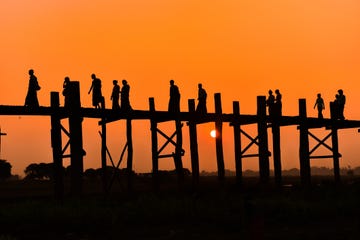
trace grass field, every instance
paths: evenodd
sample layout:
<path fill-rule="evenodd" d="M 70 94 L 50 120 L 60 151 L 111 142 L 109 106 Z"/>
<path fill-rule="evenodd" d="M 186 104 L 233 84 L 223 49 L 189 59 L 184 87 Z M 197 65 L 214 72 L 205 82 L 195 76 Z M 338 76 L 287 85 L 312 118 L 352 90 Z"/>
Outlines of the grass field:
<path fill-rule="evenodd" d="M 101 192 L 101 182 L 84 181 L 84 194 L 80 197 L 66 196 L 63 201 L 56 201 L 53 197 L 53 184 L 48 181 L 26 181 L 6 182 L 0 184 L 0 239 L 145 239 L 360 239 L 360 183 L 355 179 L 349 179 L 338 185 L 333 184 L 332 180 L 323 177 L 314 179 L 312 188 L 306 189 L 301 188 L 296 178 L 286 179 L 287 185 L 280 189 L 269 185 L 265 186 L 257 184 L 257 179 L 244 179 L 244 186 L 239 190 L 234 183 L 234 179 L 229 178 L 221 186 L 214 177 L 201 178 L 200 187 L 195 192 L 188 180 L 184 185 L 181 189 L 174 178 L 162 179 L 158 193 L 152 192 L 150 179 L 137 179 L 134 184 L 135 191 L 129 195 L 124 187 L 117 183 L 107 198 Z"/>

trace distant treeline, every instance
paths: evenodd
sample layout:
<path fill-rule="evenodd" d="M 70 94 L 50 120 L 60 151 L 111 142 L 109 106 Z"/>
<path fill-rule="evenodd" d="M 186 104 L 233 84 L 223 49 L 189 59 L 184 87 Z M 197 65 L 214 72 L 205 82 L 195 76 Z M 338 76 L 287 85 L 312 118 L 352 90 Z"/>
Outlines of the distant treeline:
<path fill-rule="evenodd" d="M 25 175 L 24 179 L 45 180 L 52 180 L 54 175 L 53 163 L 32 163 L 26 167 L 25 172 L 24 170 Z M 84 171 L 83 176 L 84 178 L 92 180 L 96 180 L 96 179 L 100 180 L 102 175 L 103 169 L 101 168 L 96 169 L 90 168 Z M 110 176 L 114 175 L 123 176 L 127 175 L 128 173 L 126 168 L 120 169 L 115 168 L 111 166 L 107 166 L 106 170 L 108 175 Z M 165 170 L 159 171 L 159 175 L 168 176 L 176 175 L 176 170 L 163 171 Z M 63 175 L 66 177 L 70 176 L 71 170 L 71 166 L 67 166 L 69 167 L 63 168 Z M 135 173 L 133 170 L 131 174 L 144 177 L 150 177 L 153 175 L 150 173 Z M 192 173 L 188 169 L 184 168 L 184 175 L 189 175 Z"/>
<path fill-rule="evenodd" d="M 52 180 L 54 175 L 53 163 L 32 163 L 26 167 L 25 172 L 24 170 L 25 175 L 24 179 L 48 180 Z M 11 164 L 4 160 L 0 160 L 0 181 L 3 180 L 9 179 L 12 177 L 15 179 L 11 172 Z M 85 170 L 83 174 L 84 178 L 87 179 L 100 180 L 102 175 L 102 168 L 95 169 L 91 168 Z M 333 169 L 325 167 L 311 167 L 311 175 L 316 176 L 329 176 L 333 175 Z M 351 168 L 350 166 L 347 168 L 340 168 L 340 175 L 345 176 L 360 176 L 360 167 Z M 112 175 L 125 176 L 127 173 L 127 169 L 118 169 L 111 166 L 106 167 L 107 174 Z M 296 168 L 286 170 L 282 170 L 282 176 L 300 176 L 300 170 Z M 255 177 L 259 176 L 259 172 L 252 170 L 243 170 L 243 177 Z M 175 176 L 177 171 L 173 170 L 160 170 L 159 173 L 160 176 Z M 203 171 L 199 174 L 202 176 L 217 176 L 218 173 L 215 171 L 210 172 L 206 171 Z M 132 174 L 141 177 L 151 177 L 153 173 L 137 173 L 133 171 Z M 67 166 L 69 167 L 63 168 L 63 174 L 65 177 L 70 176 L 71 166 Z M 229 170 L 225 170 L 225 176 L 235 176 L 235 171 Z M 183 170 L 185 176 L 190 176 L 191 172 L 189 169 L 185 168 Z M 271 170 L 269 175 L 274 176 L 273 170 Z"/>
<path fill-rule="evenodd" d="M 321 167 L 311 167 L 311 175 L 316 176 L 330 176 L 334 174 L 334 172 L 333 168 Z M 340 175 L 355 176 L 360 176 L 360 167 L 353 168 L 347 167 L 349 168 L 341 168 L 340 171 Z M 282 175 L 285 176 L 300 176 L 300 170 L 297 168 L 293 168 L 286 170 L 282 170 Z M 252 177 L 259 176 L 259 172 L 258 171 L 248 170 L 244 170 L 243 172 L 243 176 L 248 177 Z M 212 172 L 202 171 L 199 175 L 206 176 L 212 176 L 217 175 L 217 172 Z M 234 176 L 236 175 L 235 171 L 229 170 L 225 170 L 225 175 L 228 176 Z M 274 171 L 270 169 L 270 175 L 274 177 Z"/>

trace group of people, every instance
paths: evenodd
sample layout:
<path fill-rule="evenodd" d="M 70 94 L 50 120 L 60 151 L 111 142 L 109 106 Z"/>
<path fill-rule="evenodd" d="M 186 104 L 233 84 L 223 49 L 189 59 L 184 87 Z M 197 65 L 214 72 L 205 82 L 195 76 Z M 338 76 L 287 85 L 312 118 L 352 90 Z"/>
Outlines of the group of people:
<path fill-rule="evenodd" d="M 120 110 L 126 112 L 132 110 L 129 98 L 130 86 L 126 80 L 122 80 L 122 87 L 120 88 L 117 80 L 113 80 L 113 87 L 110 99 L 112 102 L 112 110 Z M 30 107 L 39 107 L 39 103 L 37 97 L 37 93 L 41 88 L 34 73 L 34 69 L 30 69 L 29 72 L 30 79 L 29 80 L 28 90 L 25 101 L 25 106 Z M 273 119 L 282 116 L 282 96 L 278 88 L 273 96 L 273 90 L 269 90 L 269 95 L 266 101 L 266 104 L 268 108 L 269 116 Z M 101 80 L 94 74 L 91 74 L 92 83 L 88 93 L 89 95 L 92 91 L 92 105 L 97 109 L 104 107 L 104 99 L 101 88 L 102 88 Z M 180 112 L 180 93 L 179 89 L 175 84 L 174 80 L 170 80 L 170 97 L 168 107 L 168 111 L 174 113 Z M 335 95 L 334 106 L 332 117 L 336 119 L 344 120 L 344 109 L 346 98 L 342 89 L 338 89 L 338 94 Z M 207 113 L 206 100 L 207 102 L 207 93 L 200 82 L 198 85 L 198 104 L 196 108 L 196 112 L 202 114 Z M 318 111 L 318 118 L 323 119 L 323 111 L 325 108 L 324 100 L 318 92 L 314 106 Z M 65 77 L 63 85 L 63 94 L 65 98 L 65 107 L 69 105 L 68 95 L 70 94 L 70 77 Z"/>
<path fill-rule="evenodd" d="M 112 93 L 110 99 L 112 102 L 112 110 L 120 110 L 126 112 L 132 110 L 129 98 L 130 94 L 130 86 L 126 80 L 122 80 L 122 87 L 120 88 L 117 80 L 113 80 L 113 86 Z M 29 78 L 28 92 L 25 101 L 25 106 L 30 107 L 39 107 L 39 101 L 38 103 L 37 93 L 40 89 L 36 76 L 34 74 L 34 70 L 30 68 L 29 72 L 30 80 Z M 88 92 L 88 94 L 92 93 L 92 104 L 97 110 L 103 107 L 105 102 L 104 98 L 102 94 L 102 87 L 101 80 L 94 74 L 91 75 L 92 81 L 91 87 Z M 174 84 L 174 80 L 170 80 L 170 98 L 168 107 L 168 111 L 173 113 L 180 112 L 180 92 L 178 87 Z M 207 109 L 206 105 L 207 93 L 200 82 L 198 85 L 198 104 L 196 110 L 196 112 L 204 114 L 207 113 Z M 70 103 L 69 100 L 71 93 L 71 82 L 69 77 L 65 77 L 63 84 L 63 89 L 62 93 L 65 99 L 64 104 L 65 107 L 68 107 Z"/>
<path fill-rule="evenodd" d="M 345 120 L 344 114 L 344 110 L 346 99 L 342 89 L 339 89 L 338 92 L 339 93 L 335 95 L 335 99 L 333 103 L 332 116 L 332 118 L 336 119 Z M 322 98 L 320 93 L 318 93 L 317 96 L 317 98 L 314 105 L 314 109 L 317 108 L 318 112 L 318 117 L 319 119 L 323 119 L 323 113 L 322 113 L 325 108 L 325 106 L 323 98 Z"/>
<path fill-rule="evenodd" d="M 122 80 L 122 88 L 118 85 L 118 81 L 117 80 L 113 80 L 113 88 L 112 93 L 110 99 L 112 102 L 112 109 L 115 110 L 120 110 L 120 109 L 125 112 L 132 110 L 130 103 L 129 98 L 130 87 L 126 80 Z M 101 85 L 101 79 L 97 78 L 95 74 L 90 75 L 92 79 L 92 83 L 88 93 L 89 95 L 92 91 L 92 105 L 96 108 L 100 108 L 105 105 L 104 104 L 104 97 L 102 96 Z M 119 98 L 121 101 L 121 105 L 120 107 Z"/>
<path fill-rule="evenodd" d="M 271 90 L 268 91 L 269 95 L 266 101 L 266 104 L 268 108 L 269 116 L 273 119 L 277 117 L 282 116 L 282 96 L 278 88 L 275 91 L 275 96 L 273 95 L 273 91 Z"/>
<path fill-rule="evenodd" d="M 174 80 L 170 80 L 170 97 L 168 107 L 168 111 L 173 113 L 180 112 L 180 95 L 179 88 L 175 85 Z M 202 114 L 208 113 L 207 112 L 207 108 L 206 104 L 207 98 L 207 94 L 201 83 L 199 83 L 198 86 L 198 96 L 197 101 L 198 99 L 198 104 L 196 108 L 196 112 Z"/>
<path fill-rule="evenodd" d="M 123 87 L 120 92 L 120 87 L 117 80 L 113 80 L 113 88 L 111 97 L 112 103 L 112 109 L 116 110 L 120 110 L 120 106 L 119 101 L 121 94 L 121 111 L 128 111 L 132 109 L 130 105 L 129 96 L 130 86 L 128 85 L 126 80 L 122 80 Z M 100 109 L 104 106 L 105 102 L 104 98 L 102 94 L 102 87 L 101 80 L 94 74 L 91 75 L 92 81 L 91 87 L 88 92 L 88 94 L 92 93 L 92 104 L 96 109 Z M 64 105 L 65 107 L 69 106 L 69 96 L 71 93 L 71 86 L 69 77 L 65 77 L 63 85 L 63 91 L 62 93 L 65 98 L 65 102 Z"/>

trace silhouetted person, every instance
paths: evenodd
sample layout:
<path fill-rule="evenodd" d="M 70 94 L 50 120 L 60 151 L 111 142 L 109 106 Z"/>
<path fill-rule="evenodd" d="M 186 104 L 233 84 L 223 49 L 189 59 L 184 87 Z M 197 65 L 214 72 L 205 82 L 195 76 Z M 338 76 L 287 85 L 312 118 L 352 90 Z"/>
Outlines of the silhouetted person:
<path fill-rule="evenodd" d="M 202 114 L 207 113 L 207 108 L 206 104 L 207 94 L 204 88 L 203 88 L 201 83 L 199 83 L 198 86 L 198 104 L 196 109 L 196 113 L 197 112 Z"/>
<path fill-rule="evenodd" d="M 90 94 L 92 90 L 92 105 L 96 108 L 101 108 L 101 105 L 103 101 L 103 98 L 101 88 L 101 80 L 98 78 L 97 78 L 95 74 L 92 74 L 91 77 L 93 80 L 92 79 L 92 84 L 89 90 L 88 94 Z"/>
<path fill-rule="evenodd" d="M 117 80 L 113 80 L 113 86 L 114 84 L 112 92 L 110 100 L 111 98 L 112 102 L 112 108 L 113 110 L 117 110 L 120 109 L 119 101 L 120 91 L 120 85 L 119 87 L 118 82 Z"/>
<path fill-rule="evenodd" d="M 344 120 L 345 119 L 344 114 L 344 108 L 346 100 L 346 98 L 344 94 L 343 95 L 343 91 L 344 90 L 340 89 L 338 91 L 338 97 L 339 95 L 338 99 L 339 117 L 340 120 Z"/>
<path fill-rule="evenodd" d="M 279 90 L 277 88 L 275 91 L 275 95 L 276 93 L 274 108 L 275 106 L 275 114 L 278 118 L 278 116 L 282 116 L 282 96 Z"/>
<path fill-rule="evenodd" d="M 37 91 L 41 90 L 40 89 L 40 87 L 38 83 L 37 78 L 34 74 L 34 70 L 30 68 L 29 72 L 30 80 L 29 78 L 28 90 L 27 95 L 25 101 L 25 106 L 30 107 L 39 107 L 39 104 L 37 96 Z"/>
<path fill-rule="evenodd" d="M 317 106 L 318 113 L 318 117 L 319 119 L 323 119 L 323 115 L 322 112 L 325 108 L 325 106 L 323 98 L 322 99 L 320 92 L 319 94 L 318 92 L 316 101 L 314 105 L 314 110 Z"/>
<path fill-rule="evenodd" d="M 335 96 L 335 99 L 333 103 L 333 108 L 331 113 L 331 117 L 334 119 L 339 119 L 339 96 L 337 93 Z"/>
<path fill-rule="evenodd" d="M 126 80 L 122 80 L 122 83 L 123 85 L 121 89 L 121 110 L 126 112 L 132 110 L 131 105 L 130 107 L 129 95 L 130 87 Z"/>
<path fill-rule="evenodd" d="M 168 110 L 170 112 L 180 112 L 180 93 L 178 87 L 174 84 L 174 80 L 170 80 L 170 97 L 169 101 Z"/>
<path fill-rule="evenodd" d="M 268 112 L 270 117 L 273 118 L 274 116 L 274 112 L 275 96 L 273 94 L 272 90 L 270 90 L 268 91 L 269 95 L 266 101 L 266 105 L 268 106 Z"/>
<path fill-rule="evenodd" d="M 65 77 L 63 85 L 63 89 L 62 94 L 64 97 L 64 107 L 67 108 L 68 108 L 70 103 L 69 103 L 70 87 L 70 79 L 69 77 Z"/>

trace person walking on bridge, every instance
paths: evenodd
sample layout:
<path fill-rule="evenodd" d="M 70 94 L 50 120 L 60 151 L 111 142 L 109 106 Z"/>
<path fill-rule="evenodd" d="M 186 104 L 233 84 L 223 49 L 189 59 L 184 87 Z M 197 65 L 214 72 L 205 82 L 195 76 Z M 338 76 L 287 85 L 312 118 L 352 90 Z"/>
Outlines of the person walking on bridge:
<path fill-rule="evenodd" d="M 101 80 L 98 78 L 97 78 L 95 74 L 92 74 L 91 77 L 93 80 L 92 79 L 92 84 L 89 90 L 88 94 L 90 94 L 92 90 L 92 104 L 96 109 L 101 108 L 102 104 L 102 103 L 104 100 L 103 95 L 102 97 L 101 84 Z"/>
<path fill-rule="evenodd" d="M 170 96 L 168 108 L 168 111 L 171 112 L 175 113 L 180 112 L 180 93 L 178 87 L 174 84 L 174 80 L 170 80 Z"/>
<path fill-rule="evenodd" d="M 121 89 L 121 110 L 125 112 L 128 112 L 133 109 L 132 108 L 130 104 L 129 98 L 130 86 L 127 82 L 127 80 L 122 80 L 122 83 L 123 85 Z"/>
<path fill-rule="evenodd" d="M 112 100 L 112 110 L 119 110 L 120 108 L 119 102 L 120 90 L 120 85 L 119 87 L 118 82 L 117 80 L 113 80 L 113 87 L 112 94 L 110 99 Z"/>
<path fill-rule="evenodd" d="M 206 104 L 207 94 L 204 88 L 203 88 L 201 83 L 199 83 L 198 86 L 198 104 L 196 110 L 196 112 L 203 114 L 206 114 L 207 112 L 207 108 Z"/>
<path fill-rule="evenodd" d="M 318 113 L 318 117 L 319 119 L 323 119 L 323 114 L 322 112 L 325 108 L 324 102 L 323 97 L 322 99 L 320 92 L 319 94 L 318 92 L 316 101 L 314 105 L 314 110 L 317 106 Z"/>
<path fill-rule="evenodd" d="M 41 89 L 38 83 L 37 78 L 34 74 L 34 70 L 30 68 L 29 72 L 28 72 L 30 77 L 28 86 L 28 90 L 27 95 L 25 101 L 25 106 L 28 107 L 39 107 L 39 104 L 37 96 L 37 91 L 39 91 Z"/>

